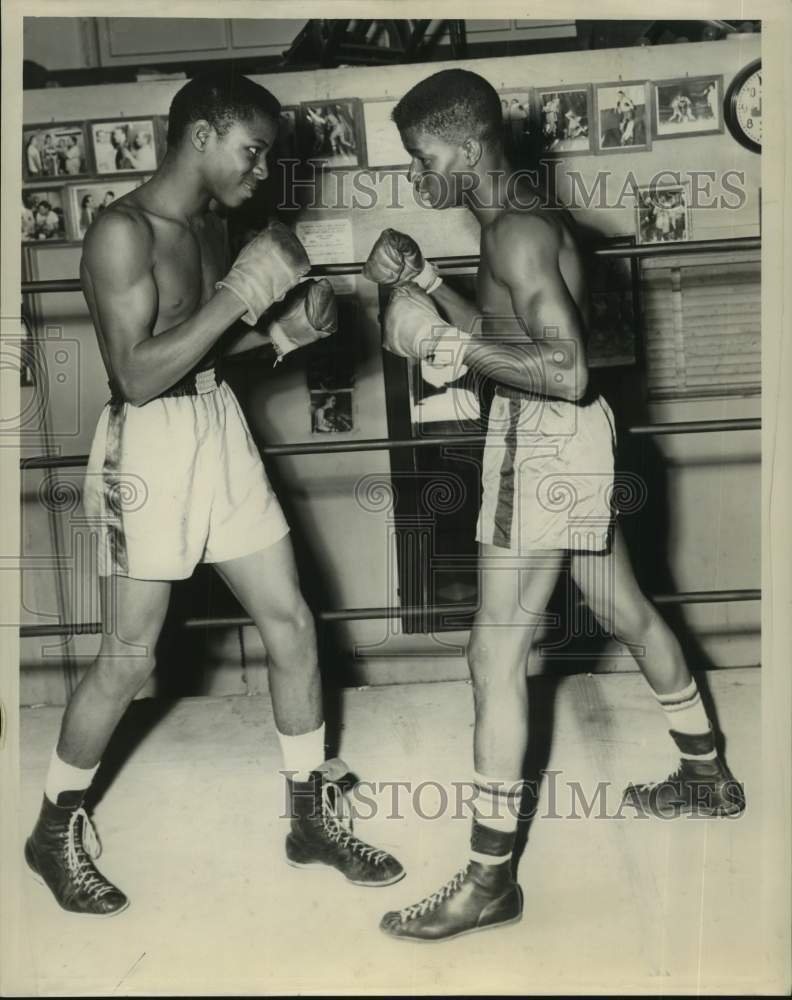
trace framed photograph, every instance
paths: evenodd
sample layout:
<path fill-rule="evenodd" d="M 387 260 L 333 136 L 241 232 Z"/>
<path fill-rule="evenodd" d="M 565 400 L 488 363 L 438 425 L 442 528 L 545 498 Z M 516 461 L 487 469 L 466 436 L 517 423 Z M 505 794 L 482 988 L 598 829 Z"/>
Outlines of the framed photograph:
<path fill-rule="evenodd" d="M 25 188 L 22 192 L 22 230 L 21 235 L 23 243 L 45 243 L 65 242 L 68 238 L 65 198 L 66 186 Z"/>
<path fill-rule="evenodd" d="M 505 138 L 513 147 L 518 149 L 522 147 L 531 131 L 533 117 L 532 112 L 534 105 L 533 92 L 531 88 L 511 88 L 499 92 L 501 101 Z"/>
<path fill-rule="evenodd" d="M 136 119 L 123 119 L 112 121 L 91 121 L 89 127 L 96 173 L 101 174 L 134 173 L 150 173 L 156 169 L 161 159 L 160 133 L 153 117 Z"/>
<path fill-rule="evenodd" d="M 117 199 L 142 185 L 149 177 L 142 177 L 138 179 L 120 179 L 116 181 L 93 182 L 69 186 L 69 212 L 71 220 L 70 239 L 77 241 L 81 241 L 90 225 L 97 216 Z"/>
<path fill-rule="evenodd" d="M 85 125 L 80 122 L 23 126 L 23 179 L 25 183 L 57 177 L 63 180 L 89 176 L 91 171 L 88 157 Z"/>
<path fill-rule="evenodd" d="M 311 429 L 313 433 L 322 434 L 347 433 L 354 429 L 353 404 L 353 390 L 349 389 L 332 392 L 310 391 Z"/>
<path fill-rule="evenodd" d="M 592 106 L 591 87 L 587 85 L 567 85 L 553 88 L 536 88 L 535 93 L 543 153 L 563 153 L 567 155 L 591 152 L 591 110 Z"/>
<path fill-rule="evenodd" d="M 647 86 L 644 81 L 595 84 L 595 116 L 597 127 L 597 152 L 605 153 L 650 150 L 651 143 Z"/>
<path fill-rule="evenodd" d="M 706 76 L 654 82 L 652 86 L 652 121 L 654 137 L 658 139 L 686 136 L 698 136 L 723 132 L 722 94 L 723 76 Z"/>
<path fill-rule="evenodd" d="M 271 161 L 275 163 L 284 160 L 292 160 L 299 159 L 297 136 L 298 116 L 299 109 L 295 106 L 287 106 L 280 109 L 278 134 L 272 148 Z"/>
<path fill-rule="evenodd" d="M 656 185 L 648 187 L 639 187 L 636 192 L 636 239 L 638 244 L 651 244 L 684 241 L 691 239 L 690 215 L 686 191 L 683 185 Z"/>
<path fill-rule="evenodd" d="M 302 159 L 328 169 L 348 169 L 366 166 L 365 136 L 362 120 L 361 102 L 355 98 L 329 101 L 303 102 L 300 107 L 299 133 L 298 140 Z"/>
<path fill-rule="evenodd" d="M 398 129 L 390 116 L 398 101 L 394 100 L 376 100 L 363 103 L 363 115 L 367 155 L 367 163 L 369 167 L 384 170 L 406 170 L 410 161 L 409 155 L 403 147 Z"/>

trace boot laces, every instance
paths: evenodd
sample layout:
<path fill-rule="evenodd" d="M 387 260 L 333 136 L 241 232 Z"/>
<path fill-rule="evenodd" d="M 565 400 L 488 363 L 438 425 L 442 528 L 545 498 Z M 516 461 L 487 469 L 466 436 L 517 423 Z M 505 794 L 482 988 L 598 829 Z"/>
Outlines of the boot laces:
<path fill-rule="evenodd" d="M 680 766 L 663 780 L 643 783 L 636 786 L 639 791 L 647 793 L 661 787 L 680 783 L 683 778 L 683 767 L 680 763 Z"/>
<path fill-rule="evenodd" d="M 461 888 L 469 869 L 467 864 L 442 886 L 437 890 L 418 902 L 405 907 L 399 911 L 400 922 L 404 923 L 433 911 L 448 899 L 457 893 Z"/>
<path fill-rule="evenodd" d="M 322 787 L 322 825 L 329 838 L 335 843 L 367 861 L 377 865 L 382 864 L 389 856 L 387 852 L 367 844 L 355 836 L 352 831 L 352 814 L 350 806 L 341 788 L 337 783 L 325 780 Z"/>
<path fill-rule="evenodd" d="M 70 819 L 67 834 L 67 862 L 75 885 L 97 899 L 112 891 L 114 887 L 104 879 L 92 863 L 101 854 L 101 845 L 95 829 L 83 807 L 74 811 Z M 78 823 L 82 821 L 81 831 L 78 831 Z"/>

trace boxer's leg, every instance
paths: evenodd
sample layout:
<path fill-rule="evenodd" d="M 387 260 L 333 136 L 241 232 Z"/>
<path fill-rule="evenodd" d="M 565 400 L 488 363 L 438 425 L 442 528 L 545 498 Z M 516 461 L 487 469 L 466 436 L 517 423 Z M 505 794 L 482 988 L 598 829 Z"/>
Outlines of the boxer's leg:
<path fill-rule="evenodd" d="M 99 655 L 86 672 L 70 700 L 63 718 L 59 740 L 51 759 L 40 816 L 25 846 L 25 857 L 33 873 L 49 887 L 61 907 L 72 912 L 110 917 L 127 907 L 127 897 L 97 870 L 93 863 L 95 836 L 91 822 L 83 808 L 83 800 L 113 731 L 133 698 L 149 677 L 154 667 L 154 650 L 166 614 L 171 584 L 160 581 L 144 581 L 117 576 L 100 578 L 104 628 Z"/>
<path fill-rule="evenodd" d="M 666 715 L 670 733 L 681 754 L 681 767 L 664 782 L 629 786 L 625 793 L 626 800 L 664 815 L 698 814 L 709 815 L 731 815 L 741 812 L 746 806 L 743 791 L 717 752 L 715 735 L 700 699 L 696 683 L 687 666 L 678 640 L 652 604 L 643 594 L 634 575 L 621 531 L 616 524 L 610 551 L 601 553 L 575 553 L 572 558 L 572 575 L 587 603 L 608 633 L 629 646 Z"/>
<path fill-rule="evenodd" d="M 511 869 L 521 792 L 521 780 L 528 735 L 526 662 L 565 556 L 561 550 L 538 551 L 522 558 L 505 549 L 482 543 L 480 547 L 480 603 L 467 654 L 474 688 L 475 728 L 474 736 L 475 794 L 469 861 L 447 884 L 421 901 L 385 915 L 380 927 L 391 936 L 407 940 L 438 941 L 520 920 L 522 912 L 522 895 Z"/>
<path fill-rule="evenodd" d="M 314 621 L 301 593 L 291 543 L 287 535 L 270 545 L 250 554 L 214 564 L 259 629 L 269 656 L 269 684 L 287 779 L 292 815 L 291 830 L 286 843 L 287 859 L 292 866 L 330 865 L 356 885 L 388 885 L 402 878 L 405 873 L 398 861 L 385 851 L 374 848 L 352 835 L 350 824 L 337 814 L 341 792 L 332 778 L 341 776 L 332 762 L 325 762 L 323 713 Z"/>

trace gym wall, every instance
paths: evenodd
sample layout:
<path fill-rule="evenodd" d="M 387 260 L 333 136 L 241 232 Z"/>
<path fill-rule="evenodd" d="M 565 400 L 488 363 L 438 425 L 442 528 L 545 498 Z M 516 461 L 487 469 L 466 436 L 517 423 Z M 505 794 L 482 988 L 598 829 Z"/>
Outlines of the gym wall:
<path fill-rule="evenodd" d="M 662 479 L 667 566 L 676 591 L 759 587 L 760 536 L 759 431 L 658 438 L 646 444 L 645 456 Z M 564 53 L 441 64 L 345 69 L 255 77 L 286 105 L 331 98 L 397 98 L 422 77 L 448 66 L 467 67 L 485 76 L 499 89 L 603 82 L 673 79 L 696 67 L 696 75 L 722 74 L 725 88 L 737 71 L 760 54 L 758 35 L 717 42 Z M 330 608 L 397 604 L 399 594 L 389 514 L 364 511 L 354 501 L 354 485 L 365 474 L 390 472 L 386 451 L 280 458 L 272 469 Z M 53 473 L 27 472 L 23 475 L 23 555 L 30 557 L 23 578 L 24 623 L 96 619 L 99 610 L 90 573 L 75 552 L 81 534 L 76 497 L 82 470 L 67 469 Z M 106 379 L 81 295 L 70 293 L 35 297 L 36 328 L 52 372 L 63 366 L 64 381 L 51 380 L 45 433 L 25 436 L 23 455 L 59 448 L 63 454 L 87 453 L 97 417 L 107 398 Z M 648 152 L 574 156 L 558 171 L 560 198 L 569 192 L 567 169 L 578 171 L 589 186 L 601 169 L 623 179 L 630 172 L 644 185 L 659 171 L 743 171 L 746 199 L 739 210 L 701 209 L 691 213 L 694 239 L 759 235 L 760 157 L 741 148 L 726 131 L 710 136 L 657 141 Z M 463 656 L 425 657 L 438 649 L 426 635 L 401 635 L 396 624 L 353 622 L 333 629 L 335 644 L 353 664 L 358 683 L 445 679 L 467 675 Z M 304 211 L 300 219 L 350 218 L 356 259 L 363 261 L 380 230 L 388 225 L 413 234 L 428 256 L 478 253 L 477 232 L 463 209 L 434 213 L 415 206 L 404 178 L 398 181 L 403 207 Z M 263 689 L 265 656 L 254 628 L 201 631 L 184 646 L 179 672 L 193 693 L 252 693 Z M 165 114 L 180 81 L 25 91 L 24 122 L 33 123 Z M 759 663 L 759 606 L 750 603 L 687 606 L 679 613 L 705 666 L 728 667 Z M 353 439 L 388 436 L 375 286 L 354 278 L 360 353 L 357 361 Z M 262 379 L 243 399 L 253 430 L 264 443 L 312 441 L 304 374 L 296 367 Z M 98 645 L 98 636 L 82 636 L 64 645 L 61 640 L 23 639 L 22 703 L 61 703 Z M 748 394 L 649 402 L 645 416 L 657 422 L 760 416 L 760 397 Z M 80 246 L 35 247 L 29 251 L 30 279 L 77 277 Z M 578 220 L 604 237 L 635 233 L 634 209 L 629 201 L 624 207 L 579 210 Z M 644 373 L 633 366 L 609 375 L 611 405 L 631 399 Z M 634 669 L 631 659 L 613 654 L 597 661 L 596 669 Z M 59 507 L 45 483 L 53 474 L 68 487 Z M 377 189 L 387 203 L 393 179 L 384 176 Z M 632 552 L 639 562 L 653 551 L 650 545 Z M 30 406 L 36 406 L 36 390 L 24 389 Z M 465 635 L 444 635 L 462 648 Z M 50 498 L 47 511 L 41 504 L 42 490 Z M 155 681 L 142 694 L 157 690 Z"/>

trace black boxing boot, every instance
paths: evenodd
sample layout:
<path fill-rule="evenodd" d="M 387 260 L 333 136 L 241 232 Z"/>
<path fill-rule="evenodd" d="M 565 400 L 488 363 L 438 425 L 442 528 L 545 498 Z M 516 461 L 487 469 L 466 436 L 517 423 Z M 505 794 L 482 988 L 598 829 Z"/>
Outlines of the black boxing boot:
<path fill-rule="evenodd" d="M 426 942 L 449 940 L 465 934 L 518 922 L 522 918 L 523 901 L 522 890 L 513 878 L 510 858 L 494 865 L 472 860 L 439 889 L 423 899 L 400 910 L 386 913 L 379 925 L 384 932 L 398 939 Z M 511 855 L 516 835 L 495 830 L 474 820 L 471 845 L 473 852 L 499 857 Z"/>
<path fill-rule="evenodd" d="M 93 864 L 101 849 L 93 825 L 82 805 L 84 792 L 69 791 L 59 794 L 57 804 L 53 804 L 45 794 L 38 820 L 31 835 L 26 842 L 24 851 L 26 861 L 34 876 L 49 888 L 60 906 L 69 912 L 101 916 L 112 916 L 124 910 L 129 904 L 127 897 L 101 874 Z"/>
<path fill-rule="evenodd" d="M 348 881 L 361 886 L 387 886 L 399 881 L 405 874 L 401 864 L 386 851 L 371 846 L 353 835 L 351 818 L 340 785 L 320 771 L 312 771 L 307 782 L 287 780 L 291 810 L 291 829 L 286 839 L 287 862 L 292 866 L 303 868 L 319 864 L 336 868 Z"/>
<path fill-rule="evenodd" d="M 683 755 L 678 769 L 662 781 L 644 784 L 631 784 L 625 790 L 622 803 L 663 818 L 687 815 L 706 817 L 735 816 L 744 811 L 746 803 L 743 786 L 736 780 L 720 755 L 710 756 L 716 751 L 714 732 L 691 735 L 670 730 L 670 734 Z"/>

